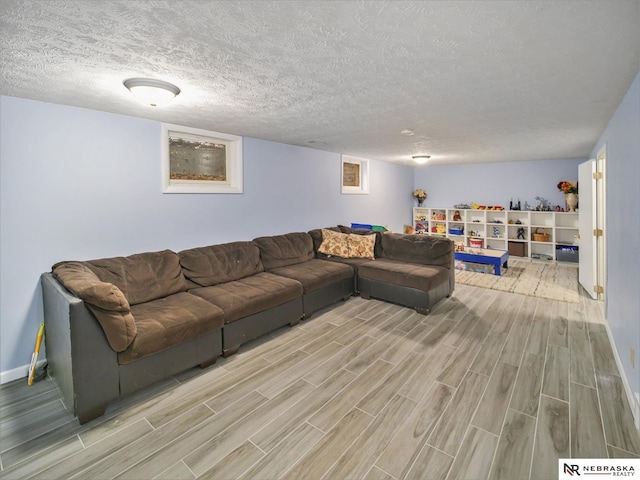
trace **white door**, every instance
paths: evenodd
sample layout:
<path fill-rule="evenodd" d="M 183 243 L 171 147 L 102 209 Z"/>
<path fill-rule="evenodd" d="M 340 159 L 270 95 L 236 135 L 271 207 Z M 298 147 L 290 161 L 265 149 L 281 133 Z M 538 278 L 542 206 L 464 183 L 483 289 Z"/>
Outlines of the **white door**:
<path fill-rule="evenodd" d="M 604 300 L 607 291 L 606 278 L 606 240 L 607 232 L 605 211 L 606 213 L 606 151 L 607 145 L 605 142 L 598 152 L 596 162 L 596 168 L 598 176 L 596 183 L 596 228 L 600 230 L 603 234 L 596 237 L 596 249 L 597 269 L 596 284 L 602 287 L 598 296 L 598 300 Z"/>
<path fill-rule="evenodd" d="M 597 260 L 596 237 L 593 232 L 597 225 L 596 218 L 597 211 L 596 204 L 596 181 L 593 176 L 596 172 L 596 161 L 592 159 L 579 165 L 579 220 L 579 282 L 592 298 L 597 299 L 597 293 L 595 289 L 597 278 Z"/>

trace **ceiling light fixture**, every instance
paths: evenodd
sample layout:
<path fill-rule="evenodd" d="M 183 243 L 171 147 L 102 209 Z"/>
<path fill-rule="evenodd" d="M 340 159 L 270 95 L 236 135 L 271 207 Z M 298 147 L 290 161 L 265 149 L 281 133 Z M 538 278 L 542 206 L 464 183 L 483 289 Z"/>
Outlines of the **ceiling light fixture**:
<path fill-rule="evenodd" d="M 414 130 L 410 129 L 406 128 L 408 129 L 402 129 L 400 133 L 405 136 L 412 136 L 415 134 Z"/>
<path fill-rule="evenodd" d="M 423 164 L 427 162 L 430 157 L 429 155 L 415 155 L 411 157 L 415 162 L 419 164 Z"/>
<path fill-rule="evenodd" d="M 124 81 L 123 84 L 141 103 L 155 107 L 164 105 L 168 103 L 180 93 L 180 89 L 175 85 L 159 80 L 143 78 L 132 78 Z"/>

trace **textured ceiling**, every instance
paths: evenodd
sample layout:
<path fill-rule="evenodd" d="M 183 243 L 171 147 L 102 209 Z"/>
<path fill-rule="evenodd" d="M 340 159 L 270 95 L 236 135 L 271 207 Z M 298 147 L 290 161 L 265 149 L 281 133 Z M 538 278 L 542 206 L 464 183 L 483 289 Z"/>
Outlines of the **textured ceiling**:
<path fill-rule="evenodd" d="M 430 154 L 432 164 L 513 161 L 587 157 L 640 68 L 640 0 L 516 1 L 150 1 L 46 1 L 2 0 L 0 7 L 0 94 L 100 110 L 392 162 L 408 162 L 413 154 Z M 151 77 L 175 83 L 183 92 L 166 107 L 146 107 L 136 103 L 121 82 L 129 77 Z M 399 134 L 405 127 L 415 130 L 413 137 Z"/>

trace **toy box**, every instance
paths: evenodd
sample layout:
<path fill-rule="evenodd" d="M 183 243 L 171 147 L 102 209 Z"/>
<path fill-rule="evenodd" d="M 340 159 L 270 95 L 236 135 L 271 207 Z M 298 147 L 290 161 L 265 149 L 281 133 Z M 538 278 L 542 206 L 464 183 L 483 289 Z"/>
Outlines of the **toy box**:
<path fill-rule="evenodd" d="M 509 241 L 508 244 L 508 248 L 509 254 L 510 256 L 527 257 L 526 246 L 523 242 L 515 242 Z"/>
<path fill-rule="evenodd" d="M 484 243 L 483 239 L 471 238 L 469 238 L 469 245 L 470 247 L 479 248 L 483 248 L 484 244 Z"/>
<path fill-rule="evenodd" d="M 578 246 L 557 245 L 556 248 L 556 261 L 563 261 L 577 263 L 579 262 L 579 251 Z"/>
<path fill-rule="evenodd" d="M 473 263 L 474 262 L 467 262 L 456 260 L 455 263 L 455 268 L 459 270 L 468 271 L 476 273 L 482 273 L 495 274 L 493 265 Z"/>

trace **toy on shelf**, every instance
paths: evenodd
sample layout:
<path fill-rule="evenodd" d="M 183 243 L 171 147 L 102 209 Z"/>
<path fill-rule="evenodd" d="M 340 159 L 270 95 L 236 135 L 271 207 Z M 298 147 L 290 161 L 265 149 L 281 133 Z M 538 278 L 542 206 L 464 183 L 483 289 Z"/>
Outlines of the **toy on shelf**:
<path fill-rule="evenodd" d="M 543 197 L 537 196 L 536 199 L 536 205 L 535 210 L 538 211 L 551 211 L 553 210 L 549 201 Z"/>
<path fill-rule="evenodd" d="M 504 207 L 500 206 L 487 206 L 479 205 L 472 201 L 471 205 L 472 209 L 483 210 L 500 211 L 504 210 Z"/>

